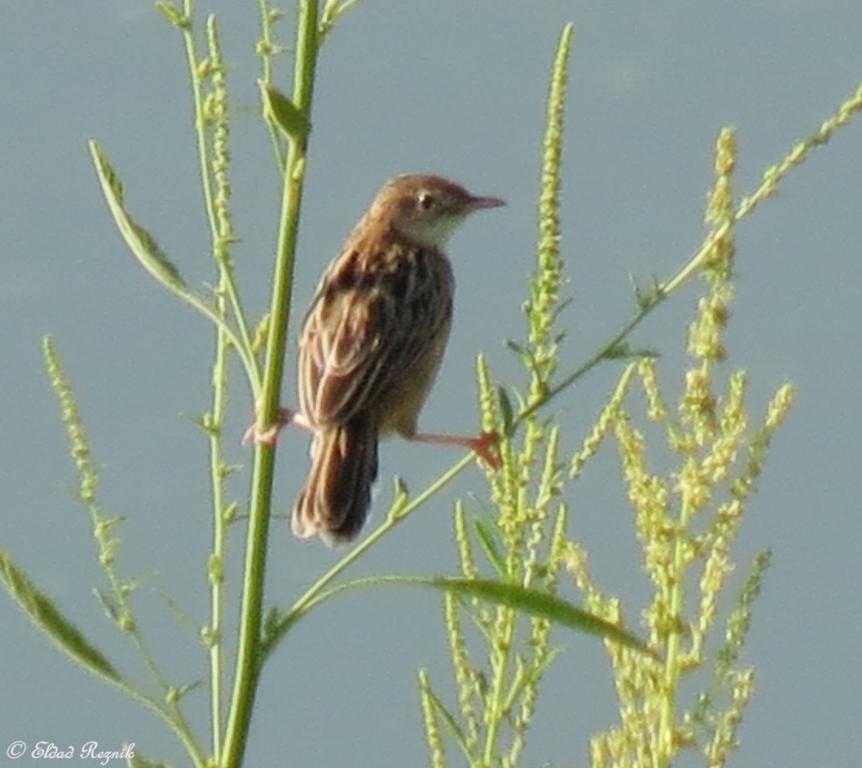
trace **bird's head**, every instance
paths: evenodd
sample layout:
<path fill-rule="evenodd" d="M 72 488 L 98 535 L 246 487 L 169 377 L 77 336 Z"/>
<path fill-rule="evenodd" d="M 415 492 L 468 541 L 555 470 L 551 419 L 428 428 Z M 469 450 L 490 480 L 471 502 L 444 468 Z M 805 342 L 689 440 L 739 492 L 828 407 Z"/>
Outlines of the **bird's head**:
<path fill-rule="evenodd" d="M 442 177 L 429 175 L 402 175 L 388 182 L 377 195 L 371 209 L 373 217 L 386 222 L 400 232 L 424 245 L 438 248 L 444 245 L 453 232 L 468 215 L 474 211 L 505 205 L 504 201 L 495 197 L 474 196 L 457 184 Z"/>

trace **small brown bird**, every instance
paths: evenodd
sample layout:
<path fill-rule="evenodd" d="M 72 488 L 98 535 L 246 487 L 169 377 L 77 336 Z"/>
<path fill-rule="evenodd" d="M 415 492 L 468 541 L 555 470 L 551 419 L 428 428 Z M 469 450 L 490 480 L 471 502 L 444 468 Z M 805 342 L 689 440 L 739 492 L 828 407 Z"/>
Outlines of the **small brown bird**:
<path fill-rule="evenodd" d="M 294 419 L 314 431 L 311 470 L 293 511 L 292 529 L 302 539 L 318 534 L 329 543 L 353 540 L 365 521 L 378 468 L 377 439 L 395 432 L 408 439 L 467 446 L 493 464 L 492 436 L 470 437 L 417 433 L 417 419 L 440 366 L 451 325 L 454 285 L 451 264 L 442 249 L 454 229 L 473 211 L 504 205 L 499 198 L 474 196 L 452 181 L 430 175 L 404 175 L 391 180 L 380 190 L 371 207 L 351 233 L 341 251 L 324 272 L 301 332 L 298 377 L 300 412 Z"/>

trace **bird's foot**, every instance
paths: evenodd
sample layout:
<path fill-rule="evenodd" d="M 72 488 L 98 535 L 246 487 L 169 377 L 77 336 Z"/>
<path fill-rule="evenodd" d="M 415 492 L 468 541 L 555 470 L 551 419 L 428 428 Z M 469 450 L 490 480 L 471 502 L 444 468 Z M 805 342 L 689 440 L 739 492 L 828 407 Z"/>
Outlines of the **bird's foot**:
<path fill-rule="evenodd" d="M 292 423 L 305 428 L 307 423 L 302 414 L 289 408 L 282 407 L 277 410 L 275 422 L 266 428 L 259 427 L 256 420 L 244 433 L 242 441 L 244 445 L 252 441 L 259 445 L 271 446 L 275 444 L 282 429 Z"/>
<path fill-rule="evenodd" d="M 469 446 L 482 462 L 486 464 L 495 470 L 500 469 L 501 465 L 501 460 L 499 450 L 499 435 L 495 432 L 490 431 L 486 432 L 482 432 L 478 437 L 470 438 Z"/>

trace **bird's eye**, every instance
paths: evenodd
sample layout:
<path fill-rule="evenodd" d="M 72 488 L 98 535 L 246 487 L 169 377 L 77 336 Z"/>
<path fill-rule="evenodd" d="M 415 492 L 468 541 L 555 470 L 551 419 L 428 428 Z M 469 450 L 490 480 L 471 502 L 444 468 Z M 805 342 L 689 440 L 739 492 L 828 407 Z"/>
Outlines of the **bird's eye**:
<path fill-rule="evenodd" d="M 430 210 L 434 206 L 436 201 L 433 195 L 427 192 L 421 192 L 417 197 L 417 202 L 419 207 L 424 210 Z"/>

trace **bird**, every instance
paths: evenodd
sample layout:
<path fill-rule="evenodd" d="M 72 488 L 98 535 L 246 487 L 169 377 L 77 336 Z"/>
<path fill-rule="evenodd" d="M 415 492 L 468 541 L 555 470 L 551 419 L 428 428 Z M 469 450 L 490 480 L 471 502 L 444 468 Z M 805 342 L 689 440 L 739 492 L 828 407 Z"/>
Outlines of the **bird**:
<path fill-rule="evenodd" d="M 371 502 L 371 489 L 378 473 L 378 440 L 395 433 L 409 440 L 458 445 L 469 448 L 494 467 L 493 434 L 470 437 L 418 432 L 417 420 L 442 362 L 451 327 L 455 284 L 452 267 L 444 249 L 452 232 L 473 212 L 505 205 L 501 198 L 473 195 L 459 184 L 437 175 L 412 174 L 395 177 L 384 185 L 323 274 L 303 323 L 299 343 L 298 378 L 299 411 L 291 419 L 312 431 L 311 468 L 292 512 L 292 531 L 303 540 L 318 535 L 329 545 L 352 541 L 363 527 Z"/>

